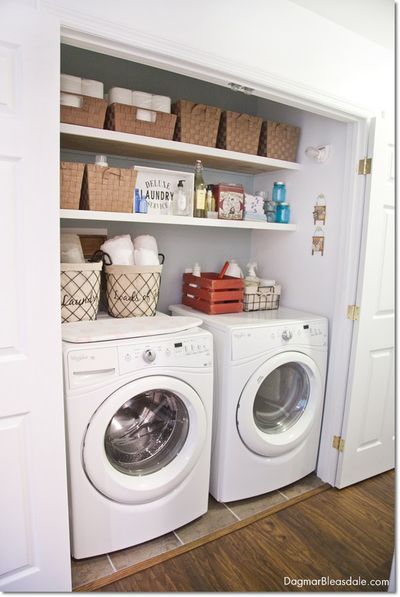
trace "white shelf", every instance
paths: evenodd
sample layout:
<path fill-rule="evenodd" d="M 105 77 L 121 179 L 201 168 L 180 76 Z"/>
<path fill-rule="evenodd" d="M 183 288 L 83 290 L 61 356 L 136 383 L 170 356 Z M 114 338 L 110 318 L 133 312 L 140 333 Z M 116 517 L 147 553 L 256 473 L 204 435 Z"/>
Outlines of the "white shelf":
<path fill-rule="evenodd" d="M 298 170 L 301 166 L 296 163 L 209 147 L 137 135 L 62 123 L 60 127 L 61 139 L 61 148 L 131 157 L 139 159 L 145 159 L 193 165 L 196 159 L 201 159 L 205 167 L 251 174 L 259 174 L 264 172 L 284 169 L 291 170 Z"/>
<path fill-rule="evenodd" d="M 69 220 L 102 221 L 106 222 L 109 221 L 154 224 L 169 225 L 199 226 L 221 228 L 252 229 L 278 231 L 284 232 L 296 230 L 296 224 L 282 224 L 244 220 L 240 221 L 188 217 L 184 216 L 161 216 L 144 214 L 80 210 L 60 209 L 60 219 Z"/>

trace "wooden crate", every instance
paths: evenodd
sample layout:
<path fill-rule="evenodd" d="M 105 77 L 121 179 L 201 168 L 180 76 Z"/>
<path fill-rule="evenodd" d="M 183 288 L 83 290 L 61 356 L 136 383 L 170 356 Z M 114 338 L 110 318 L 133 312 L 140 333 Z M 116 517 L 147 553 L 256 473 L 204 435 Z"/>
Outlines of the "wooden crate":
<path fill-rule="evenodd" d="M 210 272 L 203 272 L 200 277 L 187 273 L 183 274 L 183 285 L 182 302 L 186 305 L 208 314 L 216 314 L 240 312 L 243 310 L 244 283 L 242 279 L 229 276 L 225 276 L 221 279 L 218 279 L 218 273 Z"/>

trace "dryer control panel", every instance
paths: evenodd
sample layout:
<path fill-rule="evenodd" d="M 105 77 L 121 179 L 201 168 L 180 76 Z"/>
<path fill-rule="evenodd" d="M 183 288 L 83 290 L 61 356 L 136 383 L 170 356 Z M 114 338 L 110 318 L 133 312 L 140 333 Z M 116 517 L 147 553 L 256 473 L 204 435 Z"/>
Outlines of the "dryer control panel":
<path fill-rule="evenodd" d="M 244 358 L 261 354 L 275 348 L 293 347 L 313 347 L 327 350 L 328 342 L 328 326 L 326 318 L 308 322 L 291 323 L 286 326 L 284 322 L 276 326 L 269 326 L 251 327 L 236 329 L 232 331 L 232 360 L 238 360 Z"/>

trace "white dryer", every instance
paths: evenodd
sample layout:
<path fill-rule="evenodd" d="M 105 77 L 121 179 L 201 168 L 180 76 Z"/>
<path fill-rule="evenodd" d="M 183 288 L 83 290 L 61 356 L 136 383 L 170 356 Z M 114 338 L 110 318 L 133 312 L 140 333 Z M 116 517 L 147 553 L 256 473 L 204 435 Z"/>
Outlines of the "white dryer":
<path fill-rule="evenodd" d="M 208 506 L 212 409 L 213 356 L 211 333 L 199 328 L 200 320 L 191 318 L 154 317 L 119 320 L 111 319 L 62 325 L 67 435 L 72 555 L 76 558 L 84 558 L 132 546 L 169 532 L 204 514 Z"/>
<path fill-rule="evenodd" d="M 203 319 L 203 327 L 211 331 L 214 337 L 214 413 L 210 492 L 217 500 L 225 502 L 247 498 L 281 488 L 307 475 L 316 468 L 325 388 L 328 338 L 327 320 L 319 316 L 284 308 L 276 310 L 220 315 L 204 315 L 181 304 L 169 307 L 174 315 L 197 315 Z"/>

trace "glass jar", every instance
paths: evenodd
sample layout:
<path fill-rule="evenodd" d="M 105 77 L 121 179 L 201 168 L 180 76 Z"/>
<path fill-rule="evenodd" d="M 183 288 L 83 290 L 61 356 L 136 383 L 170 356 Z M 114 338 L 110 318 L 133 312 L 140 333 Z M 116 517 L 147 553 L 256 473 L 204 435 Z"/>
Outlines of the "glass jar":
<path fill-rule="evenodd" d="M 267 222 L 271 223 L 275 223 L 276 213 L 276 205 L 273 201 L 269 200 L 266 200 L 264 204 L 264 214 L 265 212 Z"/>
<path fill-rule="evenodd" d="M 276 205 L 276 217 L 275 222 L 278 223 L 284 224 L 288 224 L 290 220 L 290 206 L 289 204 L 285 202 L 281 202 Z"/>
<path fill-rule="evenodd" d="M 277 203 L 280 203 L 285 202 L 286 198 L 286 186 L 284 182 L 274 182 L 272 194 L 272 200 Z"/>

